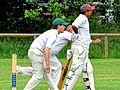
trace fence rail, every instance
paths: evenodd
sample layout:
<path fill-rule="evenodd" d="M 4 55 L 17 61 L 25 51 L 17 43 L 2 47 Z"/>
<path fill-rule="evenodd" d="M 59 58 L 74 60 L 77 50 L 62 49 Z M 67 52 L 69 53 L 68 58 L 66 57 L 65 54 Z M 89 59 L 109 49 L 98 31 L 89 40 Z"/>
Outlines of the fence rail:
<path fill-rule="evenodd" d="M 37 35 L 36 36 L 41 35 L 38 33 L 0 33 L 0 37 L 29 37 Z M 120 37 L 120 33 L 91 33 L 91 36 L 105 36 L 116 37 Z"/>
<path fill-rule="evenodd" d="M 91 33 L 91 36 L 104 37 L 104 53 L 105 57 L 108 57 L 108 37 L 120 37 L 120 33 Z M 0 33 L 0 37 L 32 37 L 32 35 L 35 39 L 35 37 L 41 34 L 37 33 Z"/>
<path fill-rule="evenodd" d="M 37 36 L 41 34 L 36 33 L 32 34 L 34 33 L 2 33 L 1 32 L 0 37 L 28 37 Z"/>
<path fill-rule="evenodd" d="M 38 33 L 0 33 L 0 37 L 29 37 L 37 35 L 36 36 L 41 35 Z M 120 37 L 120 33 L 91 33 L 91 36 L 105 36 L 116 37 Z"/>

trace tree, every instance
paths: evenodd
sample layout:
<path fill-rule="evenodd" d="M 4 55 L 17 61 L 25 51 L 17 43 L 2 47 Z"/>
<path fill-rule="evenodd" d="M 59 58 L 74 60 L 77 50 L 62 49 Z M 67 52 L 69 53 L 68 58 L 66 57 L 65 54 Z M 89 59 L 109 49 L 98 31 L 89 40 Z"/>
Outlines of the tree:
<path fill-rule="evenodd" d="M 119 24 L 120 22 L 120 0 L 114 0 L 113 5 L 113 10 L 112 14 L 114 15 L 114 21 Z"/>

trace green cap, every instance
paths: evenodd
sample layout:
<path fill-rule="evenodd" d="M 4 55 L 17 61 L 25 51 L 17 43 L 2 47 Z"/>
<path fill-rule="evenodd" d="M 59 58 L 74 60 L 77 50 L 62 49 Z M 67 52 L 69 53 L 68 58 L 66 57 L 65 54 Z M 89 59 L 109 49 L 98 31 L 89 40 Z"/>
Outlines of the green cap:
<path fill-rule="evenodd" d="M 64 20 L 60 18 L 57 18 L 51 23 L 55 26 L 60 24 L 66 26 L 68 25 L 68 23 L 64 21 Z"/>

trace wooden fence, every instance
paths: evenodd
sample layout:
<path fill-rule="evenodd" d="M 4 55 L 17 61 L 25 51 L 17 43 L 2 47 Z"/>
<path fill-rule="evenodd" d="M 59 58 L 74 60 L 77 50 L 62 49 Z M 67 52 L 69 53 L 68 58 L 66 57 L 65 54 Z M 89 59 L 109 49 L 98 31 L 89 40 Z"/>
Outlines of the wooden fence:
<path fill-rule="evenodd" d="M 120 34 L 114 33 L 91 33 L 91 36 L 104 37 L 104 49 L 105 57 L 108 57 L 108 37 L 120 37 Z M 33 34 L 29 33 L 30 34 L 23 33 L 0 33 L 0 37 L 34 37 L 35 38 L 39 35 L 41 34 L 35 33 L 34 34 L 32 33 Z"/>

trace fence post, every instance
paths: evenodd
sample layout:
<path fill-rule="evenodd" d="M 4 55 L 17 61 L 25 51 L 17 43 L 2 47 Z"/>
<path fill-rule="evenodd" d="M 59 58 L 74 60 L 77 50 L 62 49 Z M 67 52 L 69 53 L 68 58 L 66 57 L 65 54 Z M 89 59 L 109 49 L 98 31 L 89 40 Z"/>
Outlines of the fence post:
<path fill-rule="evenodd" d="M 104 39 L 104 50 L 105 56 L 107 59 L 108 55 L 108 36 L 105 32 Z"/>
<path fill-rule="evenodd" d="M 12 90 L 16 90 L 16 70 L 17 60 L 17 56 L 18 55 L 14 54 L 12 56 Z"/>

